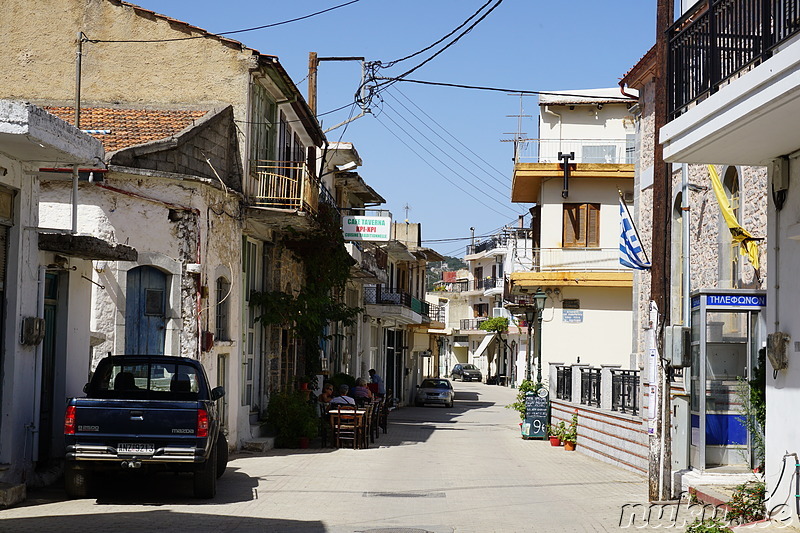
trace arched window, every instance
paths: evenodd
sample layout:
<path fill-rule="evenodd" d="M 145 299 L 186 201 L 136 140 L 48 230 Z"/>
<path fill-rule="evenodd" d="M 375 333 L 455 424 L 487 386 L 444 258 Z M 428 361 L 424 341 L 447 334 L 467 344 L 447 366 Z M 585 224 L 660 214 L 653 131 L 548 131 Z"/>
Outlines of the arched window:
<path fill-rule="evenodd" d="M 231 285 L 229 281 L 223 277 L 218 277 L 216 281 L 216 313 L 215 336 L 216 340 L 226 341 L 230 340 L 229 323 L 229 317 Z"/>
<path fill-rule="evenodd" d="M 738 245 L 734 245 L 730 230 L 725 221 L 720 216 L 719 235 L 719 272 L 720 288 L 738 288 L 740 284 L 739 277 L 739 255 Z M 722 182 L 724 192 L 727 197 L 736 220 L 741 222 L 741 202 L 739 174 L 736 167 L 731 166 L 726 169 Z"/>

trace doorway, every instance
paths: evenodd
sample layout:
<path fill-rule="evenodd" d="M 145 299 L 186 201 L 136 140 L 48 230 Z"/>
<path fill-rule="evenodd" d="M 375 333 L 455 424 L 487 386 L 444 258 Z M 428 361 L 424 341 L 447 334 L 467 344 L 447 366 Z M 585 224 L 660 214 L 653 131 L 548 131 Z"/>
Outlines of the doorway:
<path fill-rule="evenodd" d="M 166 310 L 167 274 L 151 266 L 141 266 L 128 271 L 127 280 L 127 288 L 125 342 L 125 353 L 143 355 L 164 355 L 166 331 Z"/>

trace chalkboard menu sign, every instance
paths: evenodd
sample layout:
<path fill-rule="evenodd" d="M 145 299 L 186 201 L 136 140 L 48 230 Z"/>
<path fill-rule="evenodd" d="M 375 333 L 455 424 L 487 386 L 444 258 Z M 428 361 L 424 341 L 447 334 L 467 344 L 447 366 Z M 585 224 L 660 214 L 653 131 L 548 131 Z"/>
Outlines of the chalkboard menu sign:
<path fill-rule="evenodd" d="M 522 425 L 522 434 L 523 438 L 546 438 L 549 415 L 549 403 L 548 392 L 546 388 L 541 388 L 536 392 L 527 392 L 525 398 L 525 418 Z"/>

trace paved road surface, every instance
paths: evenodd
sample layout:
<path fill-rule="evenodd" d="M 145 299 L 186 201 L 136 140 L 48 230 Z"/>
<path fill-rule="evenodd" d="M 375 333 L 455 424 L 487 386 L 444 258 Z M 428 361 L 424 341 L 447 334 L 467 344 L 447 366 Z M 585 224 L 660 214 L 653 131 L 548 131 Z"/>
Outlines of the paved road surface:
<path fill-rule="evenodd" d="M 646 502 L 646 484 L 644 478 L 579 454 L 550 446 L 547 442 L 520 439 L 517 412 L 502 407 L 513 400 L 516 390 L 490 385 L 457 382 L 455 407 L 405 407 L 391 412 L 388 434 L 382 435 L 369 450 L 341 449 L 273 450 L 264 455 L 236 455 L 219 483 L 217 498 L 211 502 L 191 499 L 191 478 L 169 474 L 143 480 L 135 476 L 104 480 L 96 499 L 68 501 L 58 486 L 32 493 L 24 505 L 0 512 L 0 532 L 148 532 L 157 531 L 218 532 L 233 531 L 264 532 L 397 533 L 617 531 L 622 504 Z"/>

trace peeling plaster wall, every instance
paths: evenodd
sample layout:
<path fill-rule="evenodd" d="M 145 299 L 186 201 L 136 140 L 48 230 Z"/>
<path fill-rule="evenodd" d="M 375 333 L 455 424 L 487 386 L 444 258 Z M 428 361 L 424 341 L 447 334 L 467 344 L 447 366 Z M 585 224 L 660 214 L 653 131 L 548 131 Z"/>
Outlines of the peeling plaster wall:
<path fill-rule="evenodd" d="M 197 358 L 200 352 L 198 342 L 200 329 L 213 329 L 213 301 L 198 302 L 199 287 L 214 285 L 213 274 L 217 265 L 229 267 L 240 263 L 239 223 L 236 219 L 238 199 L 232 196 L 226 198 L 222 190 L 199 183 L 152 178 L 145 180 L 110 172 L 106 184 L 153 199 L 138 198 L 86 184 L 80 187 L 79 232 L 105 236 L 117 242 L 124 242 L 137 249 L 140 254 L 139 264 L 146 264 L 141 257 L 162 256 L 180 264 L 177 285 L 180 302 L 169 302 L 178 312 L 176 323 L 182 327 L 173 328 L 173 335 L 177 335 L 177 355 Z M 125 316 L 125 286 L 115 276 L 117 264 L 99 261 L 96 265 L 98 282 L 106 286 L 107 290 L 96 290 L 92 329 L 105 335 L 107 340 L 95 348 L 95 361 L 109 352 L 118 353 L 125 340 L 117 337 L 120 332 L 116 326 Z M 45 225 L 57 227 L 69 219 L 70 206 L 62 200 L 67 197 L 68 183 L 53 181 L 42 183 L 42 218 Z M 200 275 L 186 273 L 186 265 L 200 264 Z M 231 307 L 231 324 L 238 324 L 235 302 Z M 176 209 L 161 202 L 167 202 L 187 208 Z M 239 278 L 231 276 L 234 287 L 238 286 Z"/>

